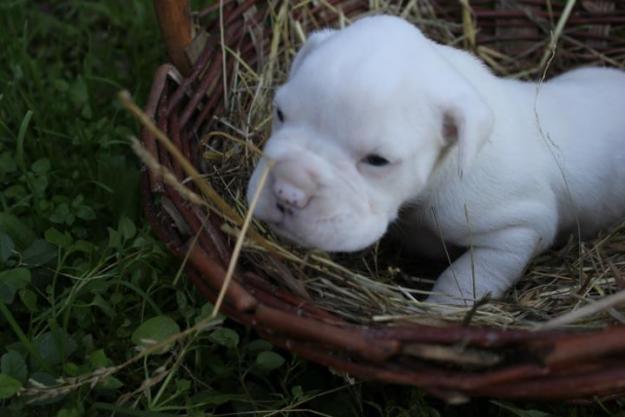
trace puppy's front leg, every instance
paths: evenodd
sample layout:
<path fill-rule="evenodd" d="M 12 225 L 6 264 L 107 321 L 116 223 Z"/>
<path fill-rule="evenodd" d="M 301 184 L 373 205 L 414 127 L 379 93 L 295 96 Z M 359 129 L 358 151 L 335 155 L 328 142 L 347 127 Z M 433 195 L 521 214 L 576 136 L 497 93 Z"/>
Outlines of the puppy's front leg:
<path fill-rule="evenodd" d="M 495 298 L 500 297 L 522 274 L 524 269 L 531 259 L 543 246 L 539 234 L 535 231 L 530 229 L 517 227 L 503 230 L 476 237 L 476 243 L 465 253 L 448 267 L 438 279 L 427 302 L 439 304 L 472 305 L 476 301 L 488 294 Z"/>

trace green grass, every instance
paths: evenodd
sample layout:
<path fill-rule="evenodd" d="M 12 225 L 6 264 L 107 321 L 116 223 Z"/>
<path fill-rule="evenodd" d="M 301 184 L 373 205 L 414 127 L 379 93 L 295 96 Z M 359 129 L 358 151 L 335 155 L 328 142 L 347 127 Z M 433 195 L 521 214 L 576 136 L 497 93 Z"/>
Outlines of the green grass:
<path fill-rule="evenodd" d="M 625 415 L 616 404 L 579 407 L 541 404 L 505 404 L 481 400 L 456 408 L 424 396 L 418 389 L 371 383 L 354 383 L 323 368 L 301 360 L 262 341 L 253 332 L 221 317 L 201 332 L 195 332 L 148 355 L 139 356 L 137 345 L 146 345 L 146 339 L 162 340 L 205 319 L 211 308 L 184 279 L 176 280 L 179 264 L 152 235 L 141 213 L 138 188 L 140 166 L 128 149 L 128 136 L 139 129 L 114 98 L 117 91 L 127 87 L 141 103 L 146 99 L 154 70 L 165 58 L 150 1 L 49 1 L 3 0 L 0 7 L 0 416 L 196 416 L 232 413 L 242 415 L 421 416 L 580 416 Z"/>

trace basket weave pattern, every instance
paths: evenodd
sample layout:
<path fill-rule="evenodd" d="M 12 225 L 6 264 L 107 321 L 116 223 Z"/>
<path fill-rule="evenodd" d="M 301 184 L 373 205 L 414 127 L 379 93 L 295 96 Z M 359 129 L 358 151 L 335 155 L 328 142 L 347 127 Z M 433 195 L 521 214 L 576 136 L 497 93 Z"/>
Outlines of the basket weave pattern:
<path fill-rule="evenodd" d="M 305 358 L 357 377 L 418 386 L 433 394 L 451 401 L 477 396 L 505 398 L 562 399 L 584 399 L 613 396 L 625 391 L 625 326 L 590 332 L 543 331 L 537 332 L 460 326 L 435 327 L 414 324 L 365 326 L 352 324 L 301 298 L 251 270 L 239 270 L 228 290 L 222 311 L 240 323 L 254 327 L 262 337 Z M 164 64 L 156 73 L 146 112 L 195 166 L 201 166 L 199 132 L 211 117 L 223 110 L 222 56 L 218 19 L 207 19 L 210 38 L 187 77 L 183 79 L 172 65 Z M 208 217 L 201 208 L 191 205 L 155 174 L 146 171 L 142 183 L 145 211 L 153 229 L 175 255 L 188 258 L 187 273 L 202 294 L 213 302 L 221 288 L 233 243 L 220 229 L 223 220 L 213 214 Z M 474 0 L 471 4 L 478 28 L 477 44 L 520 54 L 541 54 L 528 46 L 543 38 L 562 11 L 562 5 L 548 11 L 543 0 L 504 1 Z M 579 1 L 566 27 L 580 27 L 561 39 L 583 48 L 589 45 L 588 62 L 592 62 L 597 52 L 608 59 L 623 62 L 625 46 L 610 42 L 610 31 L 618 24 L 625 24 L 625 6 L 616 1 Z M 225 2 L 223 13 L 225 42 L 231 50 L 237 50 L 248 64 L 254 65 L 258 44 L 251 39 L 259 34 L 268 38 L 265 2 L 247 1 Z M 145 129 L 141 134 L 144 145 L 161 164 L 183 179 L 182 170 Z M 316 11 L 299 17 L 305 27 L 335 25 L 339 15 L 320 5 Z M 369 1 L 336 1 L 328 1 L 349 17 L 368 11 Z M 454 1 L 434 3 L 440 17 L 462 23 L 460 6 Z M 215 8 L 197 13 L 198 17 L 215 15 Z M 570 64 L 564 56 L 559 58 L 563 67 Z M 197 245 L 192 243 L 198 233 Z"/>

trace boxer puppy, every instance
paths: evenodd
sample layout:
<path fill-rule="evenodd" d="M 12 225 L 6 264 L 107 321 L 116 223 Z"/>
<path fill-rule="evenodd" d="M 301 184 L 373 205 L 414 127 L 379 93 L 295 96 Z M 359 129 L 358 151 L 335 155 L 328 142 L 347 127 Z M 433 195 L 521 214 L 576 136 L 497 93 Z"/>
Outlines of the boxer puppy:
<path fill-rule="evenodd" d="M 472 54 L 430 41 L 416 27 L 395 16 L 366 17 L 339 31 L 326 30 L 312 34 L 294 59 L 287 82 L 276 91 L 272 133 L 248 186 L 248 200 L 255 193 L 260 175 L 269 160 L 276 161 L 254 213 L 278 233 L 302 245 L 329 251 L 358 251 L 376 242 L 394 222 L 400 239 L 411 250 L 434 257 L 445 257 L 445 244 L 465 251 L 439 276 L 428 302 L 467 305 L 488 294 L 499 298 L 520 277 L 532 257 L 550 247 L 559 238 L 580 231 L 583 238 L 625 218 L 625 73 L 614 69 L 586 68 L 565 73 L 541 85 L 496 77 Z"/>

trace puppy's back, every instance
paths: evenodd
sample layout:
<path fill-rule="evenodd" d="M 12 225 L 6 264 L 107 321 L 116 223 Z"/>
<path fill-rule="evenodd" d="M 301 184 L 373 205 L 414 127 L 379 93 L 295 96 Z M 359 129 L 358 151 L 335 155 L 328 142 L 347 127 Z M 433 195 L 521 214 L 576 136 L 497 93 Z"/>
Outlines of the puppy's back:
<path fill-rule="evenodd" d="M 580 68 L 566 73 L 547 82 L 538 92 L 538 119 L 545 134 L 545 145 L 553 155 L 555 165 L 558 161 L 560 178 L 558 182 L 564 197 L 561 204 L 569 206 L 574 202 L 576 210 L 565 210 L 565 212 L 576 212 L 582 226 L 582 234 L 587 236 L 595 233 L 602 227 L 625 219 L 625 132 L 625 71 L 607 68 Z M 577 219 L 570 217 L 566 221 L 572 229 Z"/>

